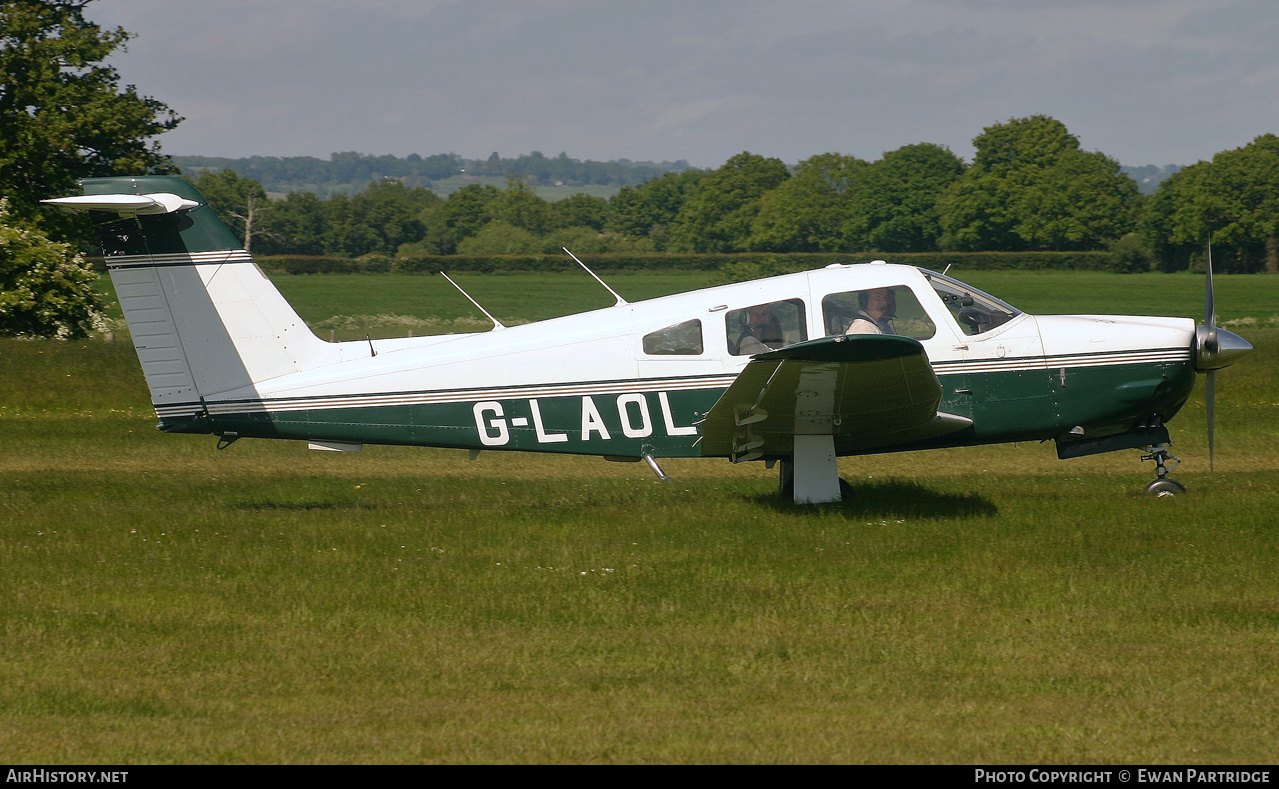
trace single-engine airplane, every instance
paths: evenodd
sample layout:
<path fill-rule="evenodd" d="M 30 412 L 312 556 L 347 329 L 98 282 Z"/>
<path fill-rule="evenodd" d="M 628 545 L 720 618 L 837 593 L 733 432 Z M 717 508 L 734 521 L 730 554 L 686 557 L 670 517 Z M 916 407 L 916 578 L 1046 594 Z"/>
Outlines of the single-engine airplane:
<path fill-rule="evenodd" d="M 942 273 L 880 262 L 826 268 L 628 303 L 569 316 L 477 333 L 333 343 L 313 335 L 193 186 L 171 175 L 84 179 L 82 195 L 43 202 L 92 215 L 163 432 L 217 435 L 220 448 L 242 437 L 302 440 L 318 450 L 355 451 L 367 443 L 510 451 L 557 452 L 646 461 L 662 479 L 661 458 L 711 457 L 778 464 L 781 494 L 802 504 L 840 501 L 847 487 L 836 472 L 838 456 L 1007 442 L 1054 440 L 1061 459 L 1123 449 L 1142 449 L 1157 465 L 1148 493 L 1164 495 L 1185 490 L 1166 474 L 1176 463 L 1165 424 L 1186 403 L 1198 372 L 1208 373 L 1209 450 L 1212 440 L 1213 373 L 1252 349 L 1244 339 L 1216 326 L 1209 266 L 1204 326 L 1183 318 L 1082 315 L 1032 316 Z"/>

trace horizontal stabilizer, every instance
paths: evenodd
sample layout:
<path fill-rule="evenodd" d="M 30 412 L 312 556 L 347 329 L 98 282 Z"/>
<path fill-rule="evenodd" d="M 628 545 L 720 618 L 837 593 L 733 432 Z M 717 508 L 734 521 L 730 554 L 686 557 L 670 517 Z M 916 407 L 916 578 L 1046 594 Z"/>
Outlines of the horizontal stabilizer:
<path fill-rule="evenodd" d="M 153 193 L 141 195 L 115 194 L 85 195 L 42 200 L 41 202 L 74 212 L 85 211 L 99 211 L 127 215 L 147 215 L 164 214 L 198 207 L 201 203 L 170 193 Z"/>

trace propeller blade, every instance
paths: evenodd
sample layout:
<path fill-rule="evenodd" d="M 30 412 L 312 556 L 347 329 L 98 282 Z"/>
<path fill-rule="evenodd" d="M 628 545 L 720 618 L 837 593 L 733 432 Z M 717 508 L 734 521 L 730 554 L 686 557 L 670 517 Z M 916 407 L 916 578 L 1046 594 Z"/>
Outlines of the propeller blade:
<path fill-rule="evenodd" d="M 1205 312 L 1204 325 L 1206 329 L 1203 345 L 1204 350 L 1209 358 L 1217 353 L 1218 348 L 1215 305 L 1212 271 L 1211 242 L 1207 246 L 1206 269 L 1205 302 Z"/>
<path fill-rule="evenodd" d="M 1211 244 L 1210 241 L 1207 247 L 1206 268 L 1205 303 L 1205 312 L 1204 325 L 1210 327 L 1215 327 L 1216 323 L 1216 319 L 1213 286 L 1212 267 Z"/>
<path fill-rule="evenodd" d="M 1210 473 L 1214 472 L 1214 427 L 1215 405 L 1215 371 L 1209 371 L 1206 375 L 1206 392 L 1207 432 L 1210 466 Z"/>

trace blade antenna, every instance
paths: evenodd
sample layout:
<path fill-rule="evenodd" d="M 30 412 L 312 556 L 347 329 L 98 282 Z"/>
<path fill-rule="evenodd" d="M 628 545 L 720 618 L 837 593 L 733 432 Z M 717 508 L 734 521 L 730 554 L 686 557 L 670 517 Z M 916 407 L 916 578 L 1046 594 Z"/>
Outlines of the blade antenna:
<path fill-rule="evenodd" d="M 445 273 L 441 270 L 440 274 L 461 293 L 494 324 L 493 331 L 501 330 L 507 328 L 483 307 L 462 288 Z"/>
<path fill-rule="evenodd" d="M 571 257 L 589 274 L 602 286 L 612 294 L 616 300 L 615 306 L 624 306 L 628 304 L 623 298 L 592 271 L 575 255 L 565 247 L 561 248 Z"/>

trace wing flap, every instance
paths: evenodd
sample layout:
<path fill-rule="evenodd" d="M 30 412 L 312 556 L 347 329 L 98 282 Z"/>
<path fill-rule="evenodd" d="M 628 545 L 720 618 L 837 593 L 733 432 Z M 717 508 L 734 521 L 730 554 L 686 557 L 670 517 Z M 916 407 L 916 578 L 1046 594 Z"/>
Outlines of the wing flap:
<path fill-rule="evenodd" d="M 794 452 L 794 435 L 833 435 L 838 455 L 917 441 L 964 429 L 973 423 L 965 417 L 937 413 L 942 389 L 919 342 L 906 337 L 877 335 L 843 335 L 806 342 L 755 356 L 708 413 L 702 425 L 701 447 L 703 456 L 728 456 L 736 462 L 767 456 L 784 456 Z"/>

